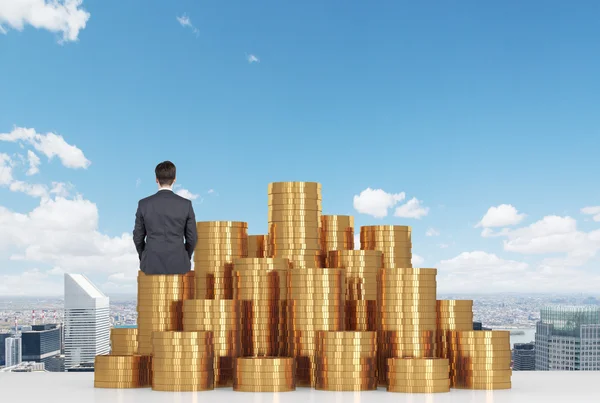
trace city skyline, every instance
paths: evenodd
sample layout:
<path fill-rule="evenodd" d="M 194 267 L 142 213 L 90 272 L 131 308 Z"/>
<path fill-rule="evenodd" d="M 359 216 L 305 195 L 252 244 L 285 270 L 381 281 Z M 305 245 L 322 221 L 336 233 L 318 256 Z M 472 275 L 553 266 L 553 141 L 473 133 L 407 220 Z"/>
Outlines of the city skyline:
<path fill-rule="evenodd" d="M 130 21 L 144 3 L 106 1 L 98 5 L 85 0 L 69 9 L 58 1 L 56 16 L 46 2 L 31 3 L 40 14 L 57 17 L 34 21 L 25 8 L 0 6 L 0 42 L 7 61 L 0 68 L 7 97 L 0 98 L 0 232 L 0 295 L 44 296 L 61 295 L 64 273 L 85 273 L 105 294 L 135 294 L 138 259 L 131 237 L 137 201 L 155 191 L 153 168 L 166 158 L 178 165 L 177 193 L 193 200 L 197 220 L 247 220 L 250 234 L 267 234 L 267 183 L 287 180 L 316 181 L 323 184 L 323 214 L 347 214 L 355 216 L 355 234 L 365 224 L 411 225 L 415 267 L 437 267 L 439 293 L 556 292 L 593 292 L 600 281 L 600 198 L 595 187 L 600 120 L 594 108 L 598 91 L 598 3 L 587 2 L 574 9 L 562 4 L 507 2 L 493 5 L 467 1 L 458 5 L 321 3 L 313 1 L 284 5 L 268 1 L 268 12 L 250 4 L 156 4 L 142 17 Z"/>

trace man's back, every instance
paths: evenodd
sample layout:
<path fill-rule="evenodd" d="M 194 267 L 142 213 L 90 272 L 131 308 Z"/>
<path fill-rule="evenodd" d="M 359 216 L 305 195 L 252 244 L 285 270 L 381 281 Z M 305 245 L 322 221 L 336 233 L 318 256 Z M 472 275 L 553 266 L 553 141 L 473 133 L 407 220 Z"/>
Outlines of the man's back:
<path fill-rule="evenodd" d="M 141 200 L 138 205 L 133 236 L 135 245 L 140 259 L 140 270 L 147 274 L 182 274 L 188 272 L 191 267 L 190 260 L 197 241 L 196 225 L 195 216 L 191 201 L 177 195 L 170 190 L 159 190 L 156 194 Z M 185 244 L 182 242 L 185 236 Z"/>

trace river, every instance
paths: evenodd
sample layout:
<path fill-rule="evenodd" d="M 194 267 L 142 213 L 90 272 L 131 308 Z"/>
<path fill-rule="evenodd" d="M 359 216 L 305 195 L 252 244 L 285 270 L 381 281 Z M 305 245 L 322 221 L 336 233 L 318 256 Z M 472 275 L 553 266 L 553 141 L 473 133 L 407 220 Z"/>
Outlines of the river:
<path fill-rule="evenodd" d="M 536 328 L 526 328 L 512 329 L 494 328 L 494 330 L 504 330 L 523 331 L 524 334 L 515 335 L 511 334 L 510 339 L 511 349 L 515 343 L 526 343 L 530 342 L 535 341 L 535 336 Z"/>

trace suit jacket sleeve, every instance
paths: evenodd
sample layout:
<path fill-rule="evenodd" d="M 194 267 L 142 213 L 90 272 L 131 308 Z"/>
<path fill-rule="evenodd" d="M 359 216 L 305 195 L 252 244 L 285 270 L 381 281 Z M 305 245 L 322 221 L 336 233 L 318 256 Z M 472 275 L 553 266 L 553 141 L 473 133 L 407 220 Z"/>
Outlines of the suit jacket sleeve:
<path fill-rule="evenodd" d="M 138 207 L 136 213 L 135 224 L 133 232 L 133 239 L 140 261 L 143 252 L 145 248 L 145 244 L 146 231 L 143 216 L 141 209 L 140 203 L 138 203 Z"/>
<path fill-rule="evenodd" d="M 189 210 L 186 224 L 185 235 L 185 246 L 188 253 L 190 260 L 191 258 L 197 243 L 197 237 L 196 220 L 194 210 L 190 200 L 189 206 Z"/>

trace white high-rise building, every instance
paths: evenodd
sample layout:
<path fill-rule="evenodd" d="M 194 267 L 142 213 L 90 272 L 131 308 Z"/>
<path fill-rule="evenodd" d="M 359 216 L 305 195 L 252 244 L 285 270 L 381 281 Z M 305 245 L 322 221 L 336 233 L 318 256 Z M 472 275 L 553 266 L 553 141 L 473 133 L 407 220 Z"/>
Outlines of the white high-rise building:
<path fill-rule="evenodd" d="M 5 355 L 6 367 L 16 366 L 22 362 L 22 341 L 20 337 L 13 337 L 5 339 Z"/>
<path fill-rule="evenodd" d="M 65 325 L 65 369 L 71 368 L 85 362 L 93 362 L 96 355 L 109 354 L 110 327 L 109 312 L 109 298 L 105 295 L 82 274 L 65 274 L 64 281 Z"/>

